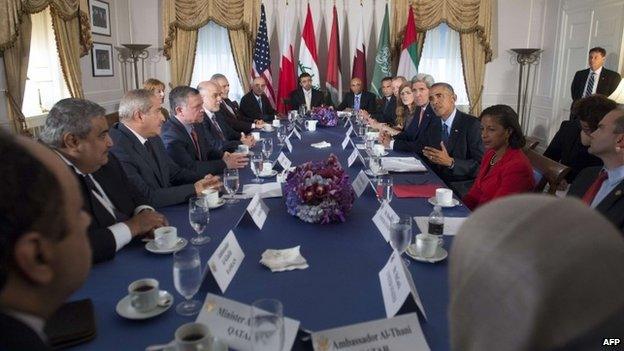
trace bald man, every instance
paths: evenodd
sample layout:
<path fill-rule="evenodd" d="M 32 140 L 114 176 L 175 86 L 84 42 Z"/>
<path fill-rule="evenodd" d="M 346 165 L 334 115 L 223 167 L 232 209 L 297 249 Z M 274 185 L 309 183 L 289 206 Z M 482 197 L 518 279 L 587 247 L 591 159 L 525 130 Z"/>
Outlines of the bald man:
<path fill-rule="evenodd" d="M 363 110 L 373 115 L 376 111 L 376 99 L 374 94 L 364 90 L 363 81 L 359 78 L 356 77 L 351 79 L 350 87 L 351 91 L 345 95 L 341 103 L 336 110 L 343 111 L 358 111 Z"/>
<path fill-rule="evenodd" d="M 265 121 L 271 121 L 275 118 L 276 112 L 265 93 L 266 85 L 264 78 L 258 77 L 252 81 L 252 87 L 251 91 L 243 96 L 240 103 L 240 111 L 242 115 L 248 119 L 256 120 L 261 119 Z"/>

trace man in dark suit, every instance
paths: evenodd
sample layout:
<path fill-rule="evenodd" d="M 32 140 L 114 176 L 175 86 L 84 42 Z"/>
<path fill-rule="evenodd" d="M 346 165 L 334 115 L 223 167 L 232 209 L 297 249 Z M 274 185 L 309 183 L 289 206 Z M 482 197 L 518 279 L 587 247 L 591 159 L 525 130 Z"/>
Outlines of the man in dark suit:
<path fill-rule="evenodd" d="M 259 129 L 264 126 L 264 121 L 261 119 L 253 119 L 242 116 L 238 103 L 229 99 L 230 84 L 226 77 L 222 74 L 217 73 L 212 76 L 211 80 L 217 83 L 221 89 L 221 95 L 220 110 L 223 114 L 227 123 L 237 132 L 242 132 L 246 134 L 250 133 L 254 129 L 258 128 Z"/>
<path fill-rule="evenodd" d="M 117 251 L 126 245 L 135 237 L 147 234 L 157 227 L 167 225 L 166 218 L 148 205 L 148 201 L 129 182 L 117 159 L 109 153 L 113 141 L 108 134 L 108 127 L 104 108 L 88 100 L 70 98 L 58 101 L 49 112 L 44 128 L 40 136 L 41 140 L 56 151 L 78 180 L 83 194 L 85 211 L 91 215 L 92 219 L 88 232 L 92 250 L 94 263 L 112 259 Z"/>
<path fill-rule="evenodd" d="M 598 94 L 608 96 L 614 92 L 620 82 L 621 78 L 619 73 L 607 69 L 603 67 L 606 57 L 606 49 L 599 47 L 595 47 L 589 50 L 588 64 L 590 68 L 577 71 L 572 81 L 571 90 L 572 100 L 575 101 L 583 97 L 589 96 L 594 94 Z"/>
<path fill-rule="evenodd" d="M 225 168 L 242 168 L 248 163 L 245 155 L 237 153 L 232 154 L 211 148 L 205 135 L 205 129 L 202 124 L 204 116 L 202 108 L 203 102 L 199 92 L 195 89 L 187 86 L 178 86 L 170 92 L 169 99 L 171 106 L 171 110 L 174 115 L 163 124 L 161 136 L 168 154 L 179 166 L 203 174 L 210 174 L 217 175 L 222 173 Z"/>
<path fill-rule="evenodd" d="M 391 77 L 384 77 L 381 82 L 382 97 L 376 103 L 376 112 L 370 114 L 364 110 L 362 112 L 362 116 L 367 120 L 371 118 L 380 123 L 385 123 L 391 126 L 395 125 L 396 116 L 397 96 L 394 96 L 392 84 L 393 78 Z"/>
<path fill-rule="evenodd" d="M 86 234 L 90 219 L 84 210 L 78 184 L 75 178 L 57 155 L 41 144 L 27 138 L 14 138 L 0 131 L 0 173 L 2 177 L 0 184 L 0 300 L 0 350 L 26 350 L 31 351 L 52 350 L 45 337 L 44 325 L 65 300 L 71 296 L 83 283 L 89 274 L 91 258 L 91 252 Z"/>
<path fill-rule="evenodd" d="M 426 146 L 423 151 L 424 155 L 434 167 L 433 168 L 442 179 L 457 193 L 461 196 L 465 195 L 472 185 L 478 171 L 484 151 L 481 135 L 481 124 L 477 118 L 457 110 L 455 104 L 457 98 L 451 85 L 444 83 L 434 83 L 429 91 L 430 103 L 435 113 L 441 120 L 441 139 L 440 148 Z"/>
<path fill-rule="evenodd" d="M 192 196 L 201 194 L 204 189 L 216 187 L 220 187 L 219 177 L 199 173 L 179 167 L 167 154 L 160 136 L 163 117 L 160 111 L 160 99 L 147 90 L 140 89 L 127 92 L 120 101 L 119 110 L 120 122 L 115 124 L 109 131 L 114 143 L 111 151 L 119 160 L 130 181 L 151 204 L 156 207 L 168 206 L 185 202 Z"/>
<path fill-rule="evenodd" d="M 607 114 L 599 123 L 597 128 L 590 136 L 590 146 L 588 151 L 602 160 L 604 167 L 590 167 L 582 171 L 571 185 L 568 195 L 579 197 L 584 202 L 601 213 L 617 227 L 624 231 L 624 110 L 616 109 Z"/>
<path fill-rule="evenodd" d="M 363 91 L 362 79 L 356 77 L 351 79 L 350 87 L 351 91 L 345 95 L 341 103 L 337 108 L 338 111 L 364 110 L 370 114 L 375 114 L 376 108 L 375 95 L 367 91 Z"/>
<path fill-rule="evenodd" d="M 258 120 L 256 119 L 261 119 L 265 121 L 271 121 L 275 118 L 276 112 L 265 93 L 266 83 L 263 77 L 255 77 L 252 83 L 252 90 L 243 96 L 240 103 L 240 111 L 243 116 L 249 119 Z"/>
<path fill-rule="evenodd" d="M 323 105 L 332 106 L 331 97 L 327 94 L 326 94 L 312 86 L 312 78 L 310 74 L 305 72 L 300 74 L 298 78 L 299 87 L 292 91 L 289 99 L 291 108 L 297 110 L 300 106 L 305 105 L 306 107 L 306 111 L 310 111 L 313 107 L 317 107 Z"/>
<path fill-rule="evenodd" d="M 206 131 L 206 136 L 208 144 L 213 148 L 225 152 L 232 152 L 236 151 L 239 145 L 245 145 L 251 148 L 255 145 L 256 140 L 252 136 L 237 132 L 227 124 L 225 116 L 221 110 L 221 88 L 215 81 L 203 81 L 197 86 L 203 102 L 202 106 L 203 110 L 203 125 Z"/>

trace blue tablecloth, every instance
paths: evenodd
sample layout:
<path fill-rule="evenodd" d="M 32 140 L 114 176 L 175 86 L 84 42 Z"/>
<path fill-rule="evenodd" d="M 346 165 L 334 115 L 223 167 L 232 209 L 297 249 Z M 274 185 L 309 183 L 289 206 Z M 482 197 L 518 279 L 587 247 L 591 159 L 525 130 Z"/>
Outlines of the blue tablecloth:
<path fill-rule="evenodd" d="M 207 232 L 213 239 L 209 244 L 198 247 L 204 264 L 227 233 L 232 228 L 246 256 L 224 296 L 248 304 L 259 298 L 270 297 L 282 301 L 285 315 L 301 321 L 301 327 L 314 331 L 383 318 L 385 314 L 378 273 L 387 261 L 392 250 L 371 220 L 379 205 L 370 187 L 355 203 L 346 223 L 323 225 L 307 224 L 287 214 L 283 198 L 264 199 L 271 211 L 261 231 L 247 221 L 234 228 L 249 200 L 213 210 Z M 124 319 L 116 314 L 115 307 L 118 301 L 126 295 L 128 284 L 137 279 L 151 277 L 159 280 L 161 288 L 175 295 L 175 305 L 183 299 L 174 289 L 172 271 L 173 255 L 156 255 L 144 249 L 144 244 L 136 242 L 121 250 L 113 260 L 95 266 L 85 284 L 71 299 L 91 298 L 95 305 L 97 336 L 93 341 L 75 348 L 82 350 L 142 350 L 148 345 L 169 342 L 177 326 L 196 319 L 177 315 L 174 307 L 163 314 L 152 319 L 137 321 Z M 447 314 L 448 296 L 447 273 L 447 261 L 431 264 L 413 261 L 409 267 L 428 316 L 429 320 L 419 319 L 431 350 L 449 350 Z M 303 131 L 303 140 L 291 137 L 295 151 L 291 154 L 282 149 L 295 165 L 312 160 L 323 160 L 331 153 L 336 154 L 345 168 L 353 147 L 342 150 L 341 145 L 346 129 L 340 126 L 332 128 L 319 128 L 314 132 Z M 270 248 L 279 249 L 292 247 L 301 244 L 301 253 L 309 263 L 309 269 L 274 273 L 259 263 L 262 251 Z M 195 235 L 189 224 L 187 204 L 160 209 L 183 237 L 189 238 Z M 433 208 L 425 199 L 394 199 L 390 204 L 397 213 L 415 216 L 427 216 Z M 423 173 L 393 174 L 394 184 L 427 181 L 441 183 L 440 179 L 432 172 Z M 469 211 L 463 206 L 443 210 L 446 217 L 465 217 Z M 352 180 L 363 167 L 359 160 L 348 171 Z M 309 145 L 324 140 L 332 144 L 331 148 L 315 149 Z M 241 171 L 242 182 L 247 184 L 252 177 L 249 168 Z M 203 301 L 206 292 L 201 290 L 195 297 Z M 453 240 L 446 236 L 445 245 L 447 249 Z M 263 137 L 275 137 L 274 133 L 263 133 Z M 280 150 L 276 147 L 272 159 L 276 158 Z"/>

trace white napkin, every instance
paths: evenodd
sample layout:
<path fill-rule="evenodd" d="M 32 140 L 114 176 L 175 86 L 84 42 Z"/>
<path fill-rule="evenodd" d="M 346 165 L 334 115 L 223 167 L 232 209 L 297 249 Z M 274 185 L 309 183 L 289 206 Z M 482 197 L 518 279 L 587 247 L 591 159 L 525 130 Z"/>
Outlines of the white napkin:
<path fill-rule="evenodd" d="M 252 198 L 256 193 L 260 193 L 260 198 L 264 198 L 283 197 L 282 190 L 280 183 L 276 182 L 269 182 L 271 183 L 255 184 L 244 184 L 242 194 L 248 198 Z"/>
<path fill-rule="evenodd" d="M 443 235 L 455 235 L 467 217 L 444 217 L 444 222 Z M 428 217 L 414 217 L 415 222 L 422 233 L 428 233 Z"/>
<path fill-rule="evenodd" d="M 381 159 L 383 168 L 388 171 L 397 172 L 425 172 L 426 168 L 421 161 L 413 157 L 385 157 Z"/>
<path fill-rule="evenodd" d="M 290 271 L 296 269 L 305 269 L 309 267 L 305 258 L 300 253 L 300 245 L 292 248 L 280 250 L 272 249 L 265 250 L 262 255 L 260 263 L 270 268 L 272 272 Z"/>
<path fill-rule="evenodd" d="M 323 148 L 331 147 L 331 143 L 325 142 L 327 141 L 322 141 L 322 142 L 311 144 L 312 147 L 320 149 Z"/>

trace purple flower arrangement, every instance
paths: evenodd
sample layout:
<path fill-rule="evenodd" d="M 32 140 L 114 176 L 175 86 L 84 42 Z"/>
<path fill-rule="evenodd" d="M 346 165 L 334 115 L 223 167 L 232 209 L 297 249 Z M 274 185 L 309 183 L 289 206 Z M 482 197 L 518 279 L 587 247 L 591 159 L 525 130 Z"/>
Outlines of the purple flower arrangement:
<path fill-rule="evenodd" d="M 353 205 L 355 195 L 348 176 L 341 166 L 336 156 L 331 154 L 326 161 L 308 162 L 297 166 L 295 170 L 289 173 L 284 188 L 286 195 L 286 205 L 288 213 L 299 218 L 305 222 L 326 224 L 336 222 L 344 222 Z"/>
<path fill-rule="evenodd" d="M 310 115 L 311 118 L 318 121 L 319 126 L 329 127 L 333 127 L 337 125 L 338 120 L 338 116 L 336 111 L 332 107 L 321 106 L 312 108 Z"/>

